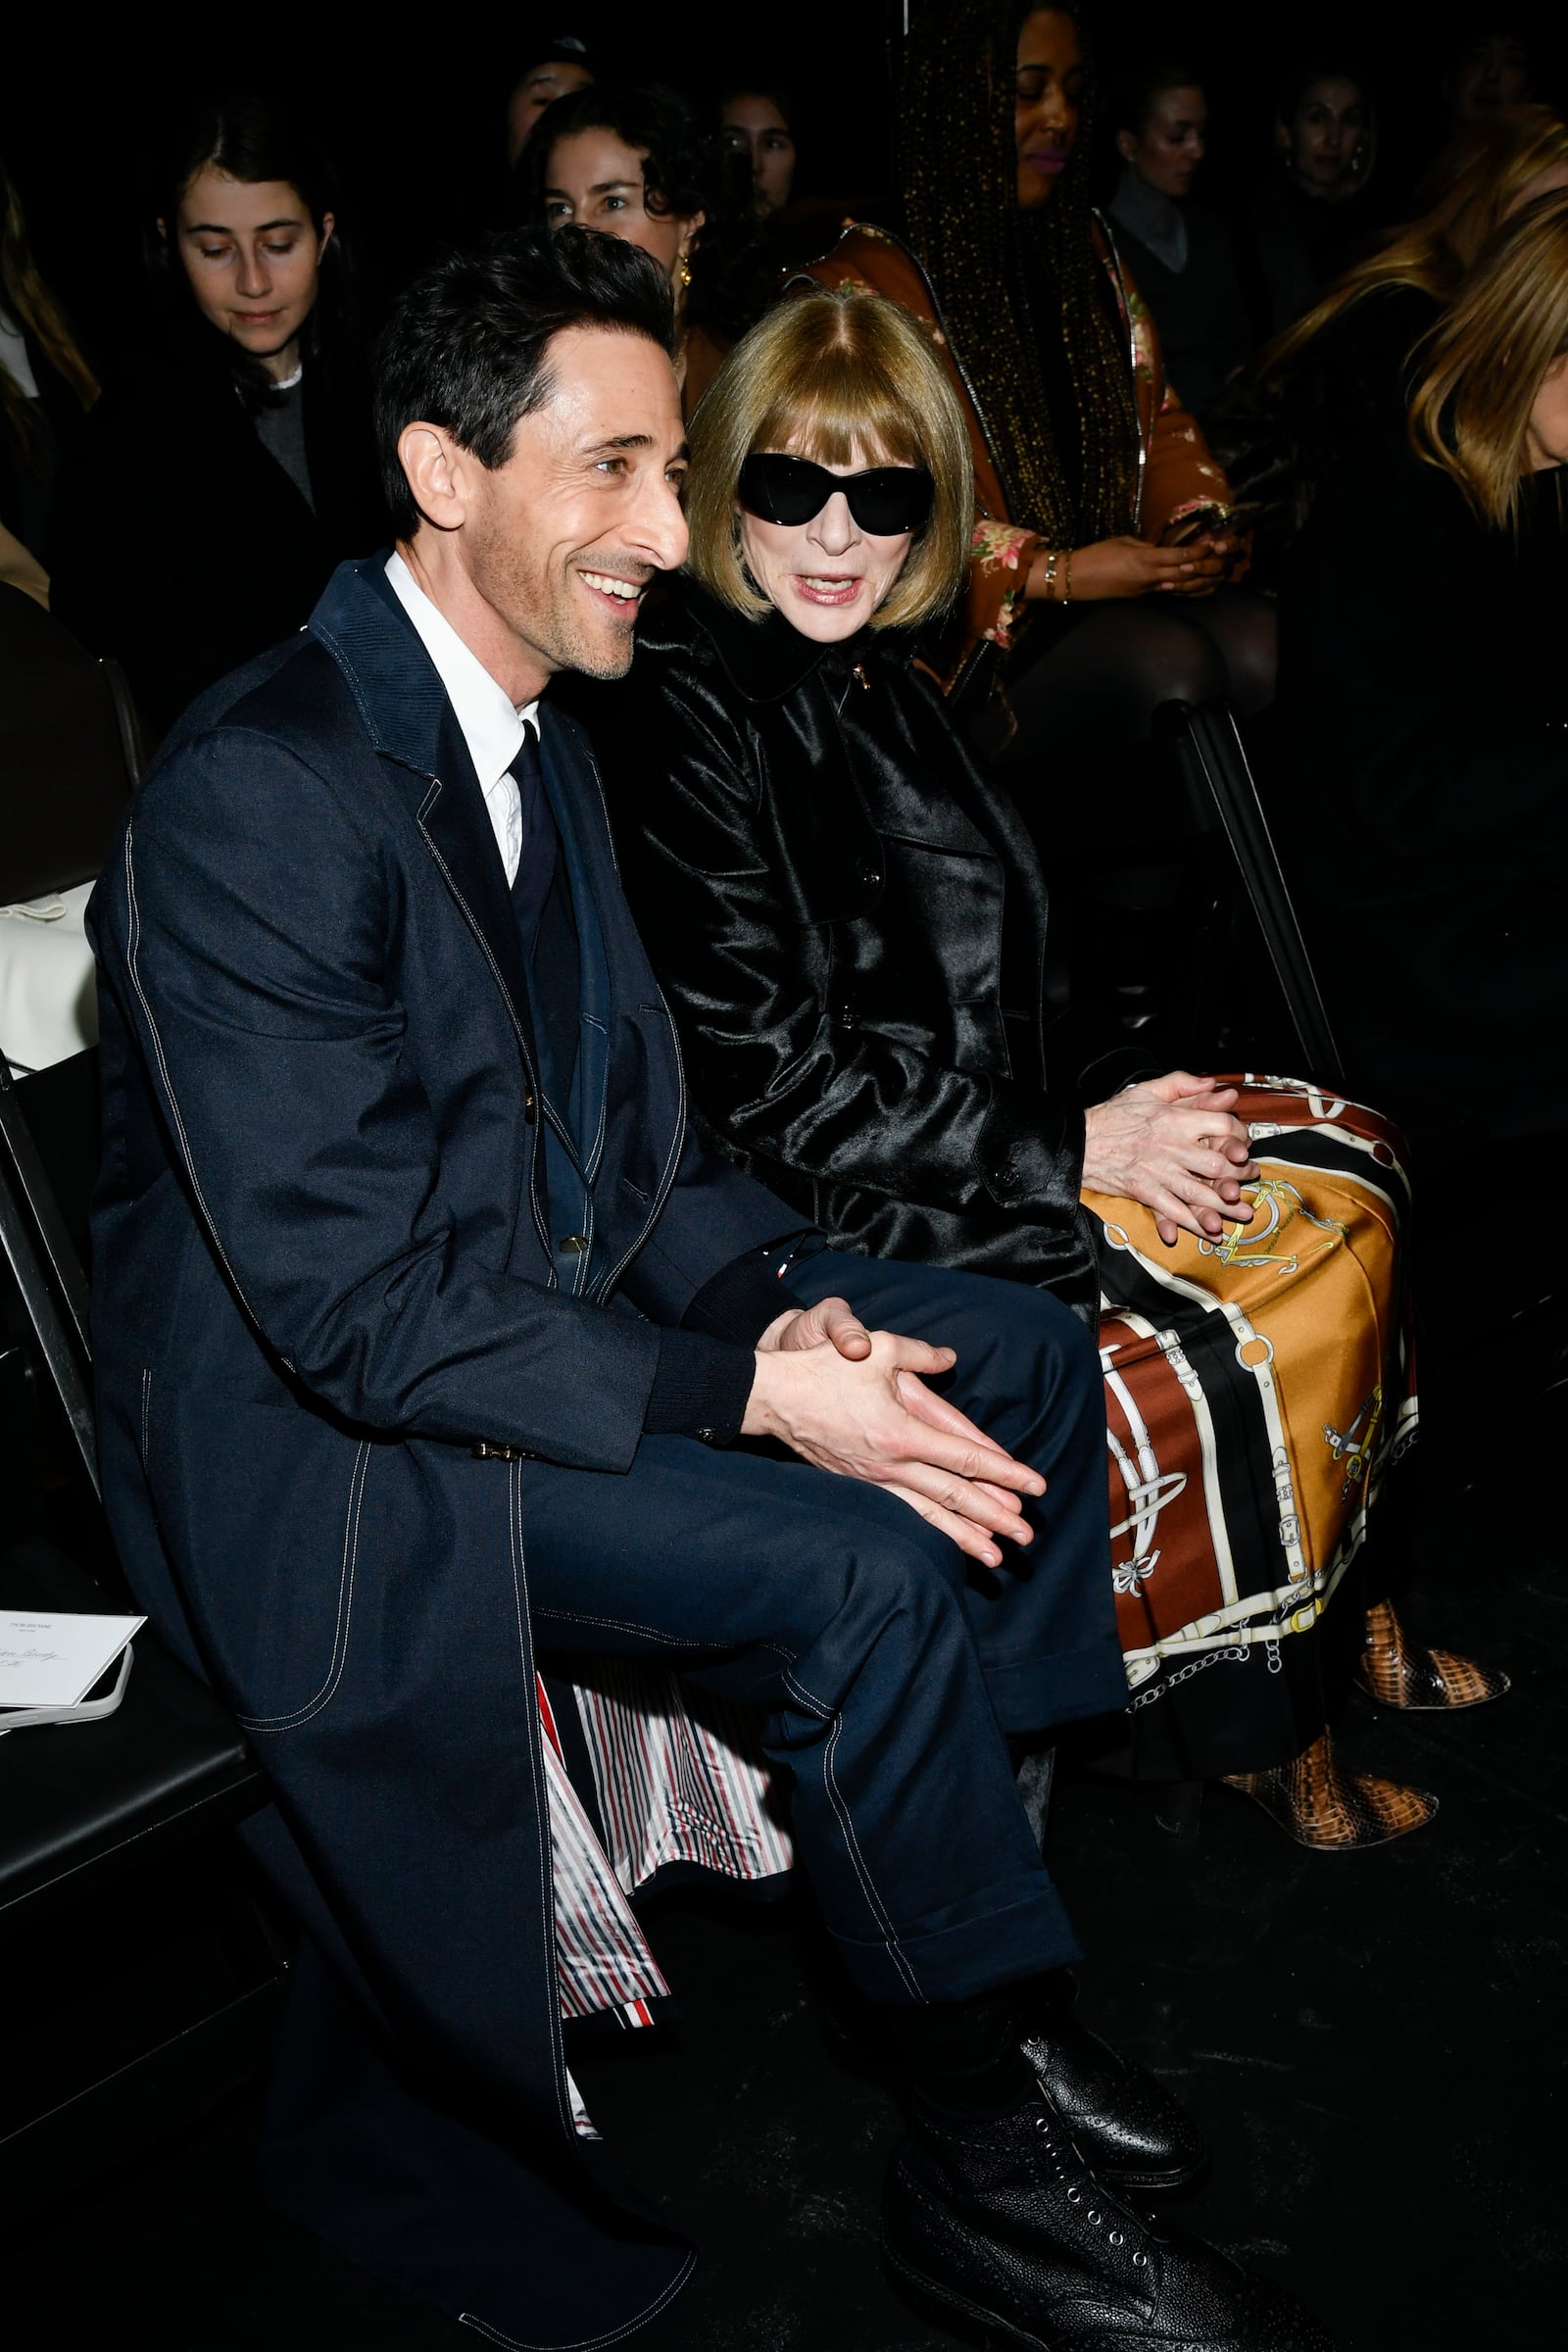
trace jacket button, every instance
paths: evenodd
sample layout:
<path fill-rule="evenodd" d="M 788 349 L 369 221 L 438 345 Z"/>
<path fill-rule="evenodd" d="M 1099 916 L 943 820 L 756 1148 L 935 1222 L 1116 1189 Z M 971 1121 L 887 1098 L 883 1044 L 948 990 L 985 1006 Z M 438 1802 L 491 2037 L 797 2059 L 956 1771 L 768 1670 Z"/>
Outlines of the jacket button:
<path fill-rule="evenodd" d="M 873 889 L 880 887 L 882 880 L 882 875 L 879 869 L 873 865 L 867 864 L 861 868 L 861 880 L 866 887 Z"/>
<path fill-rule="evenodd" d="M 835 1020 L 843 1027 L 852 1028 L 857 1025 L 857 1015 L 853 1004 L 846 1001 L 842 1001 L 835 1009 Z"/>
<path fill-rule="evenodd" d="M 590 1245 L 586 1237 L 579 1234 L 569 1234 L 559 1241 L 557 1246 L 559 1253 L 573 1256 L 585 1253 L 589 1250 Z"/>
<path fill-rule="evenodd" d="M 1019 1180 L 1019 1171 L 1016 1161 L 1008 1159 L 999 1171 L 999 1183 L 1003 1190 L 1014 1190 Z"/>

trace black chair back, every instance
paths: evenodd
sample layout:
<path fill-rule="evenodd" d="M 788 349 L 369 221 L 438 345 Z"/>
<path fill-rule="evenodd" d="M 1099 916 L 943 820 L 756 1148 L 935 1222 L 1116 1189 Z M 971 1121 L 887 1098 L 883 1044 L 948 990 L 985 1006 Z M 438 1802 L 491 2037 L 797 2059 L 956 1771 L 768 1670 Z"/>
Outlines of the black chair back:
<path fill-rule="evenodd" d="M 207 2117 L 220 2100 L 252 2082 L 267 2062 L 287 1975 L 289 1938 L 261 1893 L 234 1828 L 267 1802 L 267 1787 L 243 1737 L 221 1702 L 143 1627 L 121 1706 L 92 1723 L 11 1728 L 0 1740 L 0 1937 L 14 2009 L 25 2027 L 9 2039 L 0 2080 L 0 2199 L 11 2222 L 75 2195 L 100 2171 L 126 2163 Z M 0 1543 L 0 1607 L 27 1613 L 122 1611 L 131 1605 L 97 1498 L 83 1275 L 24 1106 L 0 1064 L 0 1486 L 7 1503 Z M 58 1444 L 60 1403 L 80 1464 Z M 69 1171 L 82 1191 L 88 1170 Z"/>
<path fill-rule="evenodd" d="M 1301 1057 L 1298 1074 L 1332 1085 L 1343 1073 L 1341 1056 L 1234 715 L 1226 704 L 1215 702 L 1197 707 L 1168 703 L 1155 715 L 1155 730 L 1172 744 L 1200 830 L 1224 834 L 1280 990 Z"/>
<path fill-rule="evenodd" d="M 0 906 L 39 899 L 95 878 L 112 844 L 140 772 L 140 745 L 135 713 L 123 679 L 113 664 L 93 658 L 53 616 L 23 591 L 0 583 L 0 770 L 6 787 L 0 797 Z"/>
<path fill-rule="evenodd" d="M 77 1453 L 96 1496 L 99 1490 L 91 1382 L 87 1288 L 79 1257 L 61 1214 L 4 1059 L 0 1055 L 0 1246 L 21 1306 L 67 1420 Z"/>

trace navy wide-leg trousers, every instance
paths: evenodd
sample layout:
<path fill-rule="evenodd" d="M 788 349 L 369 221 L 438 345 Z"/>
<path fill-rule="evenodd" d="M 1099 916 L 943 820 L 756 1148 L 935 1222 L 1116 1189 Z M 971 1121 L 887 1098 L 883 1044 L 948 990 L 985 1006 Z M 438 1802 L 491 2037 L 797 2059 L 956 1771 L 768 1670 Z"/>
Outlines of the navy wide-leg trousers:
<path fill-rule="evenodd" d="M 1026 1506 L 1036 1537 L 995 1572 L 970 1561 L 897 1495 L 758 1448 L 713 1449 L 688 1438 L 647 1438 L 624 1478 L 534 1463 L 523 1482 L 523 1535 L 530 1608 L 541 1649 L 662 1655 L 696 1682 L 761 1710 L 767 1755 L 790 1776 L 797 1852 L 852 1974 L 867 1996 L 890 2003 L 962 1999 L 1076 1957 L 1073 1932 L 1040 1856 L 1014 1784 L 1004 1734 L 1037 1732 L 1124 1705 L 1126 1687 L 1113 1618 L 1106 1522 L 1102 1391 L 1097 1352 L 1086 1330 L 1050 1294 L 982 1277 L 823 1251 L 791 1266 L 789 1287 L 808 1302 L 842 1294 L 866 1324 L 953 1346 L 958 1361 L 941 1391 L 1007 1449 L 1045 1474 L 1048 1494 Z"/>

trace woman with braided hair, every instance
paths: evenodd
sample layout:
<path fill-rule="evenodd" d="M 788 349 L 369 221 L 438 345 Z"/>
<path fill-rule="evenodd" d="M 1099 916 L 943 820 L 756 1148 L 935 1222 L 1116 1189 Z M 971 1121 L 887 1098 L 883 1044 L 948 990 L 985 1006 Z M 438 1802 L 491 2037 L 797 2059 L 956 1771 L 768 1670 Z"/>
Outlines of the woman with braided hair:
<path fill-rule="evenodd" d="M 1077 3 L 1033 8 L 1024 0 L 958 0 L 926 10 L 911 36 L 901 92 L 899 152 L 906 241 L 857 222 L 809 274 L 824 285 L 857 284 L 898 300 L 927 329 L 964 405 L 975 464 L 977 510 L 968 589 L 934 662 L 950 687 L 964 678 L 984 645 L 1009 652 L 1006 688 L 1018 723 L 1005 772 L 1027 815 L 1042 754 L 1148 740 L 1152 713 L 1163 701 L 1225 698 L 1246 714 L 1270 701 L 1274 666 L 1272 614 L 1263 601 L 1229 585 L 1246 546 L 1223 530 L 1230 490 L 1196 422 L 1166 379 L 1154 325 L 1088 195 L 1093 86 Z"/>

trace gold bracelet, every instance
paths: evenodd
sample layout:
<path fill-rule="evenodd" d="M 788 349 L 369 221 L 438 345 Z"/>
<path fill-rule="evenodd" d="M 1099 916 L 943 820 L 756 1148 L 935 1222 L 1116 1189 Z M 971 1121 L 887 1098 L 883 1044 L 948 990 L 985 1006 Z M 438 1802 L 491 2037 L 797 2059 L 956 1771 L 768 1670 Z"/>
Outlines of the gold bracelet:
<path fill-rule="evenodd" d="M 1072 552 L 1069 548 L 1065 555 L 1064 586 L 1061 600 L 1065 606 L 1072 601 Z"/>
<path fill-rule="evenodd" d="M 1058 551 L 1047 549 L 1046 554 L 1046 564 L 1044 583 L 1044 601 L 1051 601 L 1054 599 L 1055 589 L 1056 569 L 1059 559 Z"/>

